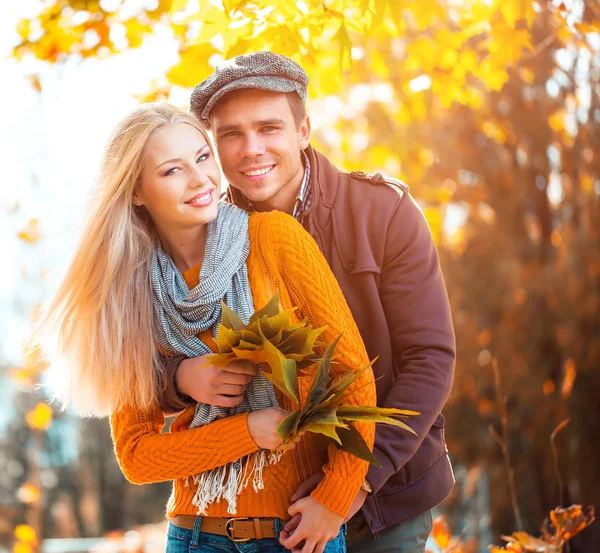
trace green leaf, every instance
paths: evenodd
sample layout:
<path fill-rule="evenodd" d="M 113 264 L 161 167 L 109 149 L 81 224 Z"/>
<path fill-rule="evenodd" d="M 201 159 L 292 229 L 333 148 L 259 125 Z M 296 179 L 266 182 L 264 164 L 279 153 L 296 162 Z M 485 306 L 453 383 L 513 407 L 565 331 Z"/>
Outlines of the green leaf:
<path fill-rule="evenodd" d="M 308 403 L 315 405 L 321 402 L 325 396 L 327 388 L 327 384 L 330 379 L 330 365 L 337 345 L 341 337 L 341 334 L 326 350 L 324 355 L 318 366 L 316 373 L 311 384 L 311 388 L 308 397 Z"/>
<path fill-rule="evenodd" d="M 222 324 L 219 325 L 217 342 L 219 350 L 219 352 L 223 353 L 228 352 L 239 343 L 241 337 L 241 333 L 233 330 Z"/>
<path fill-rule="evenodd" d="M 280 424 L 277 430 L 278 435 L 281 437 L 284 442 L 291 438 L 297 431 L 300 418 L 300 411 L 297 411 L 287 416 Z"/>
<path fill-rule="evenodd" d="M 269 366 L 271 372 L 263 371 L 264 376 L 283 393 L 289 398 L 298 403 L 298 385 L 295 361 L 286 359 L 278 349 L 265 338 L 259 323 L 258 326 L 259 335 L 264 340 L 263 344 L 265 356 L 265 361 Z"/>
<path fill-rule="evenodd" d="M 240 340 L 235 349 L 242 350 L 257 351 L 262 349 L 262 344 L 255 344 L 244 340 Z"/>
<path fill-rule="evenodd" d="M 262 340 L 258 334 L 247 329 L 244 329 L 240 331 L 242 340 L 249 343 L 262 346 Z"/>
<path fill-rule="evenodd" d="M 263 317 L 273 317 L 280 313 L 279 308 L 279 293 L 277 290 L 275 293 L 266 305 L 262 308 L 254 313 L 250 318 L 249 324 L 254 323 L 259 320 Z"/>
<path fill-rule="evenodd" d="M 311 421 L 301 428 L 302 432 L 303 431 L 315 433 L 322 434 L 332 439 L 336 442 L 341 446 L 343 445 L 341 440 L 336 431 L 336 425 L 331 424 L 327 423 L 319 423 Z M 342 426 L 342 430 L 344 429 L 342 424 L 338 426 Z"/>
<path fill-rule="evenodd" d="M 339 428 L 337 432 L 341 442 L 340 449 L 372 464 L 380 468 L 381 468 L 381 465 L 371 451 L 361 434 L 351 425 L 347 428 Z"/>
<path fill-rule="evenodd" d="M 276 334 L 281 333 L 282 337 L 286 326 L 290 324 L 290 317 L 293 310 L 287 310 L 289 311 L 282 312 L 268 318 L 264 317 L 254 322 L 260 322 L 261 327 L 266 337 L 270 339 Z"/>
<path fill-rule="evenodd" d="M 240 331 L 246 328 L 246 326 L 238 315 L 229 307 L 223 302 L 221 302 L 222 310 L 222 325 L 231 330 Z"/>
<path fill-rule="evenodd" d="M 338 408 L 338 413 L 342 412 L 345 414 L 349 413 L 350 414 L 357 412 L 373 413 L 382 416 L 390 417 L 391 416 L 400 416 L 409 417 L 418 415 L 421 413 L 410 410 L 402 410 L 394 408 L 384 408 L 373 406 L 366 406 L 344 405 Z"/>
<path fill-rule="evenodd" d="M 377 414 L 373 412 L 361 411 L 358 410 L 350 413 L 341 411 L 343 406 L 338 408 L 337 413 L 338 418 L 346 422 L 371 422 L 388 424 L 403 428 L 416 436 L 416 432 L 405 423 L 396 419 Z"/>

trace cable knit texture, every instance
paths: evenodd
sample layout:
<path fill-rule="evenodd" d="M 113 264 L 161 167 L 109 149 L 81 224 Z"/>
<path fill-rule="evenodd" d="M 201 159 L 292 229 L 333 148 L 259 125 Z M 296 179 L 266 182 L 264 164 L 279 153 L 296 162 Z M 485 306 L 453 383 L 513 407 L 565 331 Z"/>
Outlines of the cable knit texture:
<path fill-rule="evenodd" d="M 247 263 L 255 309 L 264 306 L 275 292 L 279 289 L 281 308 L 297 307 L 296 320 L 308 319 L 309 324 L 318 327 L 327 326 L 321 339 L 329 344 L 342 332 L 331 371 L 336 378 L 348 371 L 365 367 L 369 362 L 362 340 L 337 282 L 312 237 L 289 215 L 280 212 L 252 213 L 249 222 L 250 252 Z M 162 432 L 166 421 L 158 405 L 150 412 L 127 408 L 114 413 L 110 420 L 116 454 L 123 473 L 129 481 L 138 484 L 174 480 L 173 491 L 167 506 L 168 518 L 181 514 L 198 514 L 192 502 L 194 492 L 193 483 L 186 485 L 186 478 L 233 461 L 258 450 L 250 434 L 246 414 L 232 416 L 198 428 L 187 429 L 194 415 L 194 407 L 189 407 L 174 420 L 169 432 Z M 320 435 L 306 433 L 294 450 L 287 452 L 279 463 L 264 468 L 264 489 L 256 493 L 249 485 L 238 497 L 237 516 L 289 518 L 290 497 L 300 483 L 322 468 L 326 476 L 311 495 L 315 500 L 342 516 L 346 515 L 364 480 L 368 467 L 367 463 L 326 443 Z M 357 405 L 376 405 L 375 388 L 372 371 L 368 370 L 351 386 L 346 403 Z M 355 425 L 371 448 L 375 429 L 373 423 L 361 423 Z M 299 379 L 300 402 L 306 401 L 314 371 Z M 207 516 L 228 517 L 226 501 L 208 506 Z M 184 272 L 186 282 L 191 288 L 198 283 L 200 266 Z M 282 408 L 292 411 L 299 407 L 277 391 L 277 398 Z M 209 330 L 198 335 L 215 352 L 217 347 Z"/>

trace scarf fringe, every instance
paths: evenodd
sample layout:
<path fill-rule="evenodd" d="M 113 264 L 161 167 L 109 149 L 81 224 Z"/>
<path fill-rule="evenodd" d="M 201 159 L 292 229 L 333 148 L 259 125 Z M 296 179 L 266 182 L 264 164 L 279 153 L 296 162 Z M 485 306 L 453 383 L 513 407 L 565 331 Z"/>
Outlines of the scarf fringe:
<path fill-rule="evenodd" d="M 226 500 L 228 504 L 228 513 L 233 515 L 237 514 L 237 497 L 249 484 L 252 479 L 253 489 L 257 493 L 264 488 L 263 471 L 266 466 L 278 463 L 281 459 L 283 452 L 268 452 L 263 449 L 239 460 L 191 477 L 197 486 L 197 490 L 191 503 L 198 508 L 197 514 L 205 516 L 209 505 L 222 499 Z M 189 487 L 189 478 L 185 478 L 185 485 Z"/>

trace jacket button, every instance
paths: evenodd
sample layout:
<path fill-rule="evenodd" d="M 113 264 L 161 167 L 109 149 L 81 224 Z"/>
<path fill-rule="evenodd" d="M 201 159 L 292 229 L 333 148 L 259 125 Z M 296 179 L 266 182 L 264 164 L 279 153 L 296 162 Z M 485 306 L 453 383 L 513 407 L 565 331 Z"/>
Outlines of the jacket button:
<path fill-rule="evenodd" d="M 355 262 L 353 261 L 349 261 L 347 265 L 347 269 L 348 271 L 352 271 L 355 267 Z"/>

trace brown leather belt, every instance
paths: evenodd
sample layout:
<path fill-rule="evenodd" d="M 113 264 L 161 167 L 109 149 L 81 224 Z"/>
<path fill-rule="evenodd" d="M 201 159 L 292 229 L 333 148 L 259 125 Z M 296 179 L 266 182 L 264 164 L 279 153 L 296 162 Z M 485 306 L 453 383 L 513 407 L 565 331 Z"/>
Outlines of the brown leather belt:
<path fill-rule="evenodd" d="M 250 540 L 277 537 L 275 529 L 275 518 L 255 518 L 237 517 L 229 518 L 207 517 L 201 517 L 201 531 L 213 534 L 225 536 L 229 537 L 233 542 L 245 542 Z M 186 529 L 193 530 L 195 522 L 197 517 L 192 515 L 178 515 L 168 520 L 175 526 Z"/>

